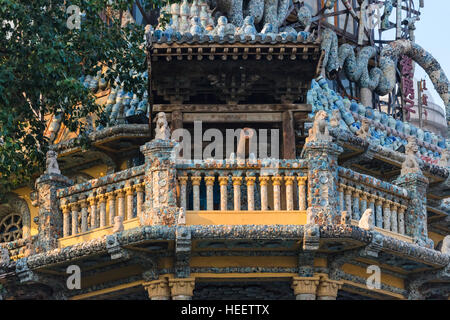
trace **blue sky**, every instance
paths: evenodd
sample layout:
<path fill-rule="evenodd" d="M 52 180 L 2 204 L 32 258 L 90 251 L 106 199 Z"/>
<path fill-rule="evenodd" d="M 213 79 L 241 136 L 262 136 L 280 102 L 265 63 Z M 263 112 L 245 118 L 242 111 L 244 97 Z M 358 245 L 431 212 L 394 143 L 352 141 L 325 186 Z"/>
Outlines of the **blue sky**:
<path fill-rule="evenodd" d="M 447 76 L 450 77 L 450 0 L 425 0 L 425 6 L 422 10 L 421 19 L 416 25 L 416 42 L 435 57 L 441 65 Z M 416 77 L 419 79 L 423 78 L 427 80 L 427 86 L 432 92 L 434 100 L 436 103 L 442 106 L 444 105 L 437 92 L 431 89 L 433 86 L 425 72 L 420 67 L 416 69 Z"/>

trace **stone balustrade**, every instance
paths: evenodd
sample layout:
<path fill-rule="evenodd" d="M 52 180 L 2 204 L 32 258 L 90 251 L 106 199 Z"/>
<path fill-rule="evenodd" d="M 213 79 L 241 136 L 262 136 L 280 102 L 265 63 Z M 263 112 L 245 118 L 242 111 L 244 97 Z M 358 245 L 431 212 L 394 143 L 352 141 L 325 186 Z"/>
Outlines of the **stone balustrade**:
<path fill-rule="evenodd" d="M 114 225 L 114 218 L 118 216 L 122 217 L 122 221 L 127 221 L 139 216 L 143 209 L 145 193 L 144 180 L 144 167 L 140 166 L 83 183 L 59 190 L 58 195 L 60 202 L 60 206 L 63 216 L 63 237 L 68 237 L 96 229 Z"/>
<path fill-rule="evenodd" d="M 339 182 L 338 186 L 339 196 L 339 204 L 341 211 L 347 211 L 354 220 L 359 220 L 366 209 L 373 209 L 373 222 L 376 227 L 399 234 L 406 235 L 405 220 L 405 214 L 410 200 L 406 189 L 380 180 L 373 177 L 355 172 L 349 169 L 339 167 Z"/>
<path fill-rule="evenodd" d="M 233 167 L 229 166 L 210 168 L 206 165 L 200 168 L 194 166 L 179 166 L 177 173 L 180 192 L 180 206 L 187 210 L 200 211 L 280 211 L 284 210 L 291 211 L 303 211 L 307 209 L 307 173 L 302 167 L 303 161 L 284 161 L 275 169 L 267 169 L 258 164 L 248 166 L 248 164 L 241 166 L 237 165 Z"/>

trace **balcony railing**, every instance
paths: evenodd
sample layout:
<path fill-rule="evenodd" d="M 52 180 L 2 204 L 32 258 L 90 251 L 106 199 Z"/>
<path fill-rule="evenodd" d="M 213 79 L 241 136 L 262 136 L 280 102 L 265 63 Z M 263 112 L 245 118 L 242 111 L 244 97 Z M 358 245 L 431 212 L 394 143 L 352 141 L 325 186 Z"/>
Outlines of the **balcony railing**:
<path fill-rule="evenodd" d="M 405 235 L 405 213 L 409 200 L 408 193 L 406 189 L 380 180 L 373 177 L 355 172 L 350 169 L 339 167 L 339 197 L 341 210 L 344 210 L 351 214 L 353 220 L 359 220 L 364 211 L 369 208 L 373 210 L 374 225 L 381 229 Z"/>
<path fill-rule="evenodd" d="M 80 234 L 97 229 L 114 225 L 114 218 L 118 216 L 122 217 L 123 221 L 128 221 L 139 216 L 143 209 L 144 197 L 144 166 L 139 166 L 133 168 L 66 188 L 60 189 L 58 193 L 63 214 L 63 236 L 66 237 Z"/>

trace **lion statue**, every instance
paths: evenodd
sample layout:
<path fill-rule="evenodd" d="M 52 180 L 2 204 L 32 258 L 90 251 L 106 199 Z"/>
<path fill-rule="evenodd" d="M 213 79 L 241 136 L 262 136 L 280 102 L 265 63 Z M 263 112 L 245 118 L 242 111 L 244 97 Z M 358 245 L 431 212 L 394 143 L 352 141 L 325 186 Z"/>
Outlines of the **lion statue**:
<path fill-rule="evenodd" d="M 156 117 L 155 139 L 156 140 L 170 140 L 170 129 L 166 118 L 166 114 L 163 112 L 159 112 Z"/>
<path fill-rule="evenodd" d="M 47 152 L 46 157 L 46 171 L 44 171 L 48 174 L 61 174 L 57 160 L 57 153 L 54 151 L 51 150 Z"/>
<path fill-rule="evenodd" d="M 321 110 L 316 113 L 313 124 L 313 126 L 309 131 L 309 135 L 307 139 L 306 138 L 306 143 L 316 141 L 320 141 L 331 142 L 332 140 L 331 136 L 329 134 L 328 124 L 327 121 L 328 115 L 325 110 Z"/>
<path fill-rule="evenodd" d="M 416 140 L 414 137 L 410 136 L 408 139 L 408 144 L 407 144 L 405 153 L 406 155 L 405 160 L 402 165 L 401 174 L 402 176 L 407 174 L 414 173 L 421 173 L 421 170 L 419 165 L 417 161 L 416 155 L 419 149 L 417 145 Z"/>
<path fill-rule="evenodd" d="M 373 210 L 371 209 L 367 209 L 363 214 L 359 222 L 359 228 L 370 231 L 374 229 L 374 226 L 372 222 L 373 216 Z"/>

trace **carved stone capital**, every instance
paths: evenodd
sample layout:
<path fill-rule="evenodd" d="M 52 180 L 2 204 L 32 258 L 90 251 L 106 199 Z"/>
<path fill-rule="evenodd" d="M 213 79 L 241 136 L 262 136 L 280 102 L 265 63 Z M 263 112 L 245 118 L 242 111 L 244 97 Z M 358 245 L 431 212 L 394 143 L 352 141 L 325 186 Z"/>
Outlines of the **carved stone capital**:
<path fill-rule="evenodd" d="M 169 286 L 171 291 L 172 299 L 175 300 L 188 300 L 192 298 L 195 285 L 195 278 L 178 278 L 174 279 L 169 279 Z"/>
<path fill-rule="evenodd" d="M 320 277 L 294 277 L 293 280 L 292 284 L 292 288 L 297 298 L 297 300 L 315 300 L 317 288 L 320 282 Z"/>
<path fill-rule="evenodd" d="M 161 280 L 156 280 L 148 282 L 143 283 L 143 285 L 145 289 L 148 293 L 150 299 L 153 300 L 169 300 L 170 296 L 170 291 L 169 284 L 167 279 L 159 279 Z"/>
<path fill-rule="evenodd" d="M 343 283 L 342 281 L 331 280 L 327 277 L 321 277 L 319 287 L 318 285 L 317 296 L 318 300 L 335 300 L 337 296 L 338 290 L 342 287 Z"/>

